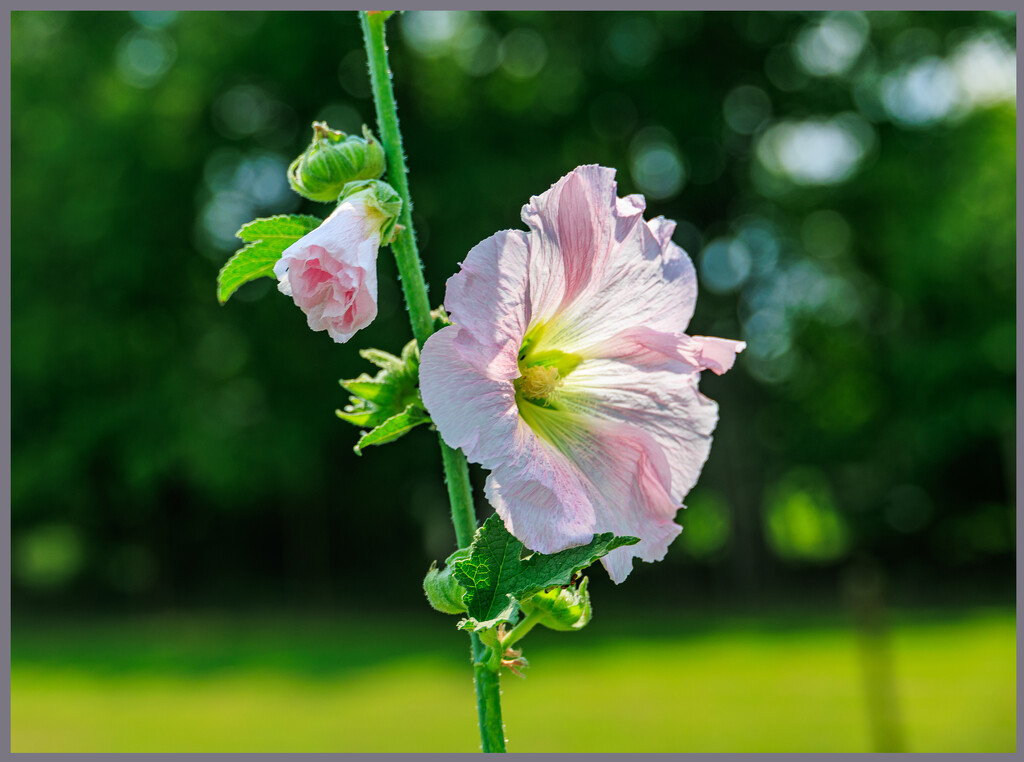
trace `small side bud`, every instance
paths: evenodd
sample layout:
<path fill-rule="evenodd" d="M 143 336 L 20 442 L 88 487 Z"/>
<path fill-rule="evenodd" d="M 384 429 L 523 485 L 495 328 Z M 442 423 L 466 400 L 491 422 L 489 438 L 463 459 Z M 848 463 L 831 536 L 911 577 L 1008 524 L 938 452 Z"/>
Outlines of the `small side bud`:
<path fill-rule="evenodd" d="M 375 180 L 382 176 L 387 166 L 383 148 L 364 125 L 362 138 L 331 129 L 325 122 L 313 122 L 314 136 L 309 146 L 290 166 L 287 174 L 289 183 L 294 191 L 313 201 L 330 202 L 336 201 L 346 183 L 359 180 Z"/>
<path fill-rule="evenodd" d="M 467 611 L 467 607 L 463 600 L 466 590 L 454 580 L 452 573 L 452 563 L 469 557 L 469 549 L 460 549 L 446 559 L 444 570 L 438 570 L 435 562 L 433 562 L 424 580 L 423 586 L 428 601 L 435 610 L 449 614 L 460 614 Z"/>
<path fill-rule="evenodd" d="M 588 624 L 592 616 L 592 611 L 587 587 L 589 578 L 584 577 L 580 586 L 553 587 L 540 591 L 521 603 L 522 610 L 529 616 L 539 615 L 539 623 L 551 629 L 559 631 L 571 631 L 578 630 Z"/>
<path fill-rule="evenodd" d="M 433 320 L 434 332 L 438 331 L 447 326 L 452 325 L 451 321 L 443 306 L 440 306 L 430 311 L 430 314 Z"/>

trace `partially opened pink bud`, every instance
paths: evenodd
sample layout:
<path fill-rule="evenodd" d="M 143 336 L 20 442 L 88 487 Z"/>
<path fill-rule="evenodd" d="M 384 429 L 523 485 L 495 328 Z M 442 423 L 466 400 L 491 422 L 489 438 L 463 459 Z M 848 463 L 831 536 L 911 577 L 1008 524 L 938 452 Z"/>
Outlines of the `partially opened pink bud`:
<path fill-rule="evenodd" d="M 291 297 L 306 315 L 309 327 L 315 331 L 326 330 L 335 342 L 346 343 L 359 330 L 370 324 L 377 315 L 377 292 L 376 259 L 382 240 L 390 237 L 402 202 L 388 184 L 378 181 L 351 183 L 334 212 L 315 230 L 288 247 L 274 267 L 281 292 Z"/>

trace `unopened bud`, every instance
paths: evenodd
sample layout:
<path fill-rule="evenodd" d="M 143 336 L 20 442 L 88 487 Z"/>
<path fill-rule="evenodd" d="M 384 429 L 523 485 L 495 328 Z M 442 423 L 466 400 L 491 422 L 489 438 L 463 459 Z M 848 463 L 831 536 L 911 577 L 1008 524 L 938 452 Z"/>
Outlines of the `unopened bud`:
<path fill-rule="evenodd" d="M 572 586 L 564 587 L 553 587 L 540 591 L 521 603 L 522 610 L 529 616 L 538 615 L 539 623 L 553 630 L 564 631 L 578 630 L 588 624 L 592 616 L 590 601 L 587 590 L 588 578 L 584 577 L 579 587 Z"/>
<path fill-rule="evenodd" d="M 435 332 L 439 331 L 444 327 L 451 325 L 453 324 L 443 306 L 440 306 L 430 311 L 430 314 L 432 318 Z"/>
<path fill-rule="evenodd" d="M 432 562 L 423 584 L 427 599 L 430 604 L 434 609 L 443 613 L 454 614 L 459 614 L 467 611 L 467 607 L 463 600 L 466 590 L 453 579 L 452 571 L 454 562 L 469 558 L 469 549 L 460 549 L 446 559 L 444 570 L 438 570 L 436 562 Z"/>
<path fill-rule="evenodd" d="M 382 176 L 387 166 L 383 148 L 364 125 L 362 138 L 331 129 L 325 122 L 314 122 L 313 126 L 314 136 L 309 146 L 289 167 L 287 175 L 291 188 L 304 197 L 315 201 L 328 202 L 336 201 L 346 183 L 358 180 L 375 180 Z"/>

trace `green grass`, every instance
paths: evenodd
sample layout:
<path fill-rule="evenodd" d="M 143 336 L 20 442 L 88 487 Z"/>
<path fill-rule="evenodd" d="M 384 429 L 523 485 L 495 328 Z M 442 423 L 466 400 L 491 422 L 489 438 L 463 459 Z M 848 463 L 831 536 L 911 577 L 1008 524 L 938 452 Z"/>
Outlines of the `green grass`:
<path fill-rule="evenodd" d="M 428 620 L 410 620 L 397 630 L 378 630 L 370 617 L 350 622 L 299 620 L 150 619 L 100 623 L 15 625 L 12 635 L 12 751 L 21 752 L 92 751 L 474 751 L 478 749 L 468 647 L 441 614 Z M 843 620 L 670 620 L 629 623 L 606 617 L 579 633 L 534 632 L 524 643 L 532 665 L 525 680 L 503 678 L 503 698 L 509 751 L 873 751 L 859 639 Z M 940 617 L 896 616 L 890 642 L 900 732 L 907 751 L 1015 751 L 1015 613 L 1009 609 Z"/>

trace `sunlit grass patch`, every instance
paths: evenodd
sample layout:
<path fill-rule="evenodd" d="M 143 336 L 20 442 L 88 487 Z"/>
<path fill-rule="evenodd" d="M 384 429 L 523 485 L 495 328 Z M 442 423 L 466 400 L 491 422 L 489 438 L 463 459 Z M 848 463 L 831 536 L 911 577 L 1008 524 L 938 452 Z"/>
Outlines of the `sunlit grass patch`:
<path fill-rule="evenodd" d="M 468 650 L 453 642 L 441 616 L 382 634 L 371 622 L 228 624 L 220 621 L 146 622 L 109 626 L 15 628 L 12 667 L 12 751 L 472 751 L 478 748 Z M 650 637 L 620 636 L 610 620 L 569 636 L 540 631 L 524 642 L 532 665 L 527 680 L 503 679 L 504 709 L 510 751 L 865 751 L 873 750 L 857 636 L 841 623 L 730 620 L 697 629 L 692 619 L 667 628 L 639 627 Z M 900 731 L 908 751 L 1013 751 L 1015 742 L 1015 622 L 1012 610 L 953 617 L 897 620 L 891 640 Z"/>

